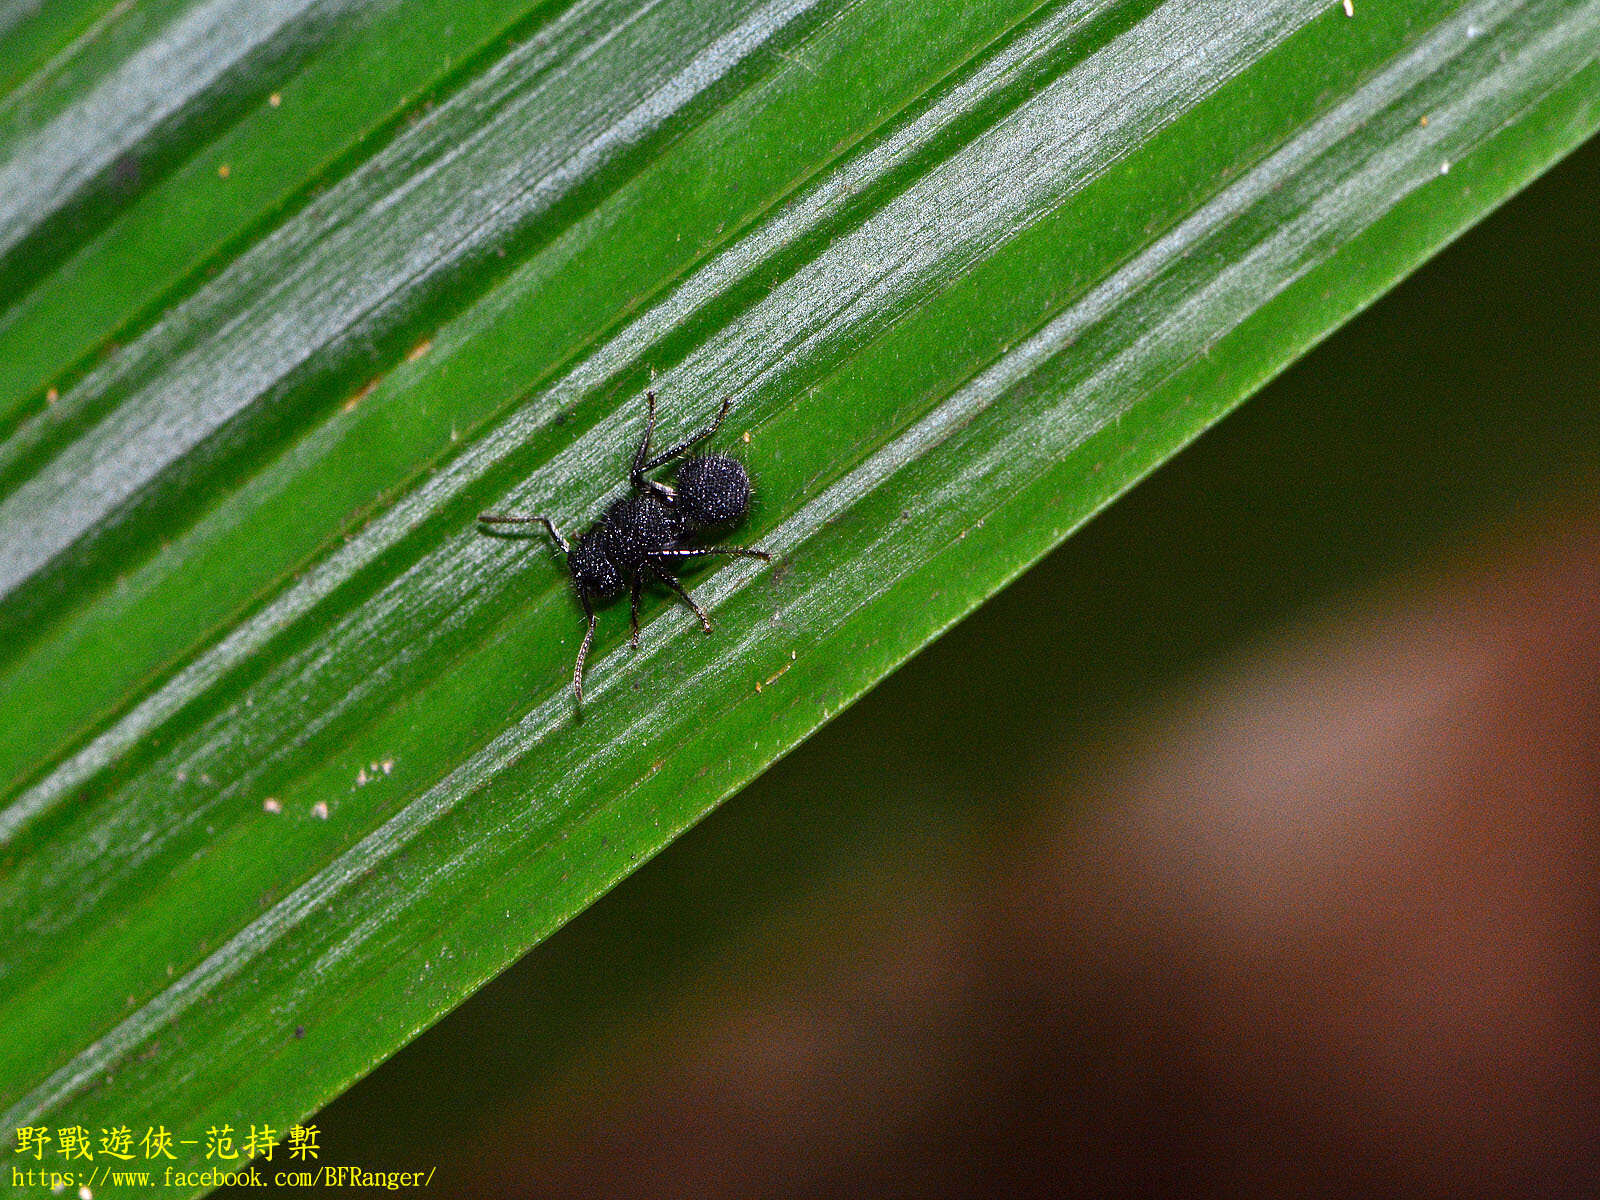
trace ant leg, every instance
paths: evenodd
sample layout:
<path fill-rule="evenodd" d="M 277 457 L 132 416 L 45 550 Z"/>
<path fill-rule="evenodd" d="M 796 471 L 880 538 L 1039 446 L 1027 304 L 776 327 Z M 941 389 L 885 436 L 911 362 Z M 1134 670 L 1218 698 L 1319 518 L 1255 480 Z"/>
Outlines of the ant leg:
<path fill-rule="evenodd" d="M 772 561 L 769 553 L 758 549 L 735 546 L 713 546 L 711 547 L 693 547 L 662 550 L 652 553 L 651 558 L 658 560 L 681 560 L 713 555 L 723 555 L 755 558 L 767 562 Z"/>
<path fill-rule="evenodd" d="M 647 406 L 647 422 L 644 437 L 636 451 L 630 473 L 630 482 L 637 492 L 654 495 L 665 501 L 671 501 L 676 495 L 671 486 L 645 478 L 645 473 L 653 464 L 648 462 L 649 450 L 655 427 L 655 416 L 656 394 L 651 390 L 646 392 Z"/>
<path fill-rule="evenodd" d="M 676 577 L 656 567 L 648 568 L 653 576 L 672 590 L 696 615 L 700 620 L 704 631 L 708 633 L 712 632 L 712 626 L 708 615 L 687 591 Z"/>
<path fill-rule="evenodd" d="M 650 447 L 656 425 L 656 394 L 652 389 L 646 392 L 647 408 L 647 420 L 643 438 L 636 451 L 633 461 L 630 476 L 633 487 L 640 491 L 647 491 L 649 483 L 643 476 L 650 453 Z"/>
<path fill-rule="evenodd" d="M 587 621 L 587 628 L 578 653 L 573 676 L 573 687 L 576 701 L 580 706 L 583 701 L 583 680 L 585 661 L 596 629 L 596 615 L 587 597 L 580 594 L 580 598 Z"/>
<path fill-rule="evenodd" d="M 638 470 L 643 471 L 652 470 L 682 455 L 697 444 L 714 435 L 721 426 L 733 403 L 733 397 L 727 396 L 723 401 L 716 416 L 709 425 L 683 442 L 645 462 Z"/>
<path fill-rule="evenodd" d="M 642 580 L 642 574 L 635 573 L 631 582 L 630 622 L 631 630 L 630 644 L 632 648 L 637 649 L 639 644 L 640 629 L 639 624 L 639 609 Z"/>
<path fill-rule="evenodd" d="M 540 515 L 536 516 L 520 516 L 490 513 L 482 513 L 478 519 L 480 523 L 493 525 L 504 524 L 521 524 L 538 523 L 543 524 L 556 545 L 565 553 L 570 553 L 571 548 L 567 540 L 559 532 L 548 517 Z"/>

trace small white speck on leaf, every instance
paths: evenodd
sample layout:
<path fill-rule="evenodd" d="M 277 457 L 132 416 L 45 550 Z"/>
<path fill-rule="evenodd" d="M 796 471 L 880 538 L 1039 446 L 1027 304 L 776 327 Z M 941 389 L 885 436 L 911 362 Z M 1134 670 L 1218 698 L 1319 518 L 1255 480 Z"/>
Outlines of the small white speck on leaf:
<path fill-rule="evenodd" d="M 1447 161 L 1441 162 L 1440 171 L 1440 175 L 1447 175 L 1451 168 L 1451 164 Z"/>
<path fill-rule="evenodd" d="M 280 93 L 275 92 L 269 95 L 268 100 L 269 105 L 274 108 L 281 106 L 282 98 Z"/>
<path fill-rule="evenodd" d="M 1354 14 L 1354 7 L 1353 0 L 1343 0 L 1343 10 L 1347 18 L 1353 18 Z"/>
<path fill-rule="evenodd" d="M 321 820 L 326 820 L 329 816 L 329 809 L 326 801 L 317 801 L 312 805 L 311 812 L 314 817 Z"/>
<path fill-rule="evenodd" d="M 266 797 L 263 802 L 263 810 L 269 814 L 279 814 L 282 810 L 282 804 L 276 797 Z"/>

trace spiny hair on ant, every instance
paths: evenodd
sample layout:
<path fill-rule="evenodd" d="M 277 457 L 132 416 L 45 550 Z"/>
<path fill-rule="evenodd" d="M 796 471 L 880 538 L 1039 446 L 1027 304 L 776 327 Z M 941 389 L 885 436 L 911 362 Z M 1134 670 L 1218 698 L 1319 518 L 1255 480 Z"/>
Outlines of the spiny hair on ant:
<path fill-rule="evenodd" d="M 484 513 L 477 519 L 486 526 L 541 524 L 564 555 L 587 623 L 574 670 L 573 688 L 577 703 L 582 704 L 584 668 L 596 627 L 595 604 L 617 599 L 625 590 L 631 594 L 631 646 L 638 647 L 640 594 L 646 580 L 667 587 L 697 615 L 705 632 L 713 630 L 709 616 L 678 579 L 676 570 L 696 559 L 719 555 L 771 560 L 765 551 L 741 546 L 696 544 L 693 540 L 710 531 L 731 529 L 747 518 L 752 484 L 743 463 L 724 453 L 692 455 L 688 452 L 718 432 L 732 405 L 732 397 L 725 398 L 711 423 L 674 447 L 652 456 L 651 445 L 656 423 L 656 393 L 646 392 L 647 422 L 628 477 L 633 492 L 613 502 L 591 527 L 569 543 L 547 516 Z M 673 484 L 649 478 L 648 473 L 677 460 Z"/>

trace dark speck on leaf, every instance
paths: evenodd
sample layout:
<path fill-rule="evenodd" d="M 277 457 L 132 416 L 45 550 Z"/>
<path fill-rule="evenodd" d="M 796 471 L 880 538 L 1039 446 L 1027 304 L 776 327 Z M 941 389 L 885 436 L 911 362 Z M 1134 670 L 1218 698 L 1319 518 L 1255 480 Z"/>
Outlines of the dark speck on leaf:
<path fill-rule="evenodd" d="M 115 188 L 125 191 L 131 191 L 139 185 L 141 174 L 140 162 L 134 153 L 123 153 L 115 159 L 110 169 L 110 179 Z"/>

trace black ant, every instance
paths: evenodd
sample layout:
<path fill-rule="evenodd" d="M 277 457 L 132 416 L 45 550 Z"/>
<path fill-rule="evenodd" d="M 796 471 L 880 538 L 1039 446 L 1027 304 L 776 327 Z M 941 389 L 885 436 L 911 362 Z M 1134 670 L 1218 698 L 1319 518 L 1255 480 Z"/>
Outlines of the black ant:
<path fill-rule="evenodd" d="M 675 447 L 651 458 L 650 447 L 655 428 L 656 393 L 648 390 L 646 430 L 632 462 L 630 481 L 635 493 L 613 502 L 598 522 L 570 544 L 547 517 L 483 513 L 478 520 L 486 525 L 542 523 L 565 557 L 588 624 L 574 668 L 573 687 L 577 701 L 582 704 L 584 664 L 596 628 L 594 602 L 614 600 L 626 589 L 631 593 L 631 646 L 638 647 L 640 591 L 646 576 L 672 590 L 699 618 L 705 632 L 712 632 L 710 618 L 673 573 L 673 564 L 712 555 L 742 556 L 771 561 L 767 552 L 742 546 L 689 546 L 688 540 L 706 530 L 731 528 L 747 517 L 752 487 L 745 467 L 732 456 L 717 453 L 687 457 L 677 467 L 674 487 L 646 477 L 646 473 L 682 456 L 718 431 L 731 407 L 732 397 L 725 399 L 711 424 Z"/>

